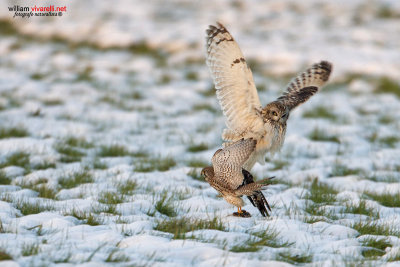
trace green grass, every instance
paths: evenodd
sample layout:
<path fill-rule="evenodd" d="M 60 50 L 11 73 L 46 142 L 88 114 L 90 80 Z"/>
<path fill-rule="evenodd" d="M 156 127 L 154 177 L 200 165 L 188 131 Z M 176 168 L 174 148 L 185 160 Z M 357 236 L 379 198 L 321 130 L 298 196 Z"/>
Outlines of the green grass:
<path fill-rule="evenodd" d="M 84 138 L 80 138 L 71 136 L 65 139 L 65 144 L 74 147 L 88 148 L 92 148 L 94 146 L 93 143 L 89 142 Z"/>
<path fill-rule="evenodd" d="M 400 84 L 398 81 L 390 79 L 391 78 L 386 77 L 382 77 L 377 81 L 377 85 L 375 89 L 375 93 L 390 93 L 395 95 L 398 97 L 400 97 Z"/>
<path fill-rule="evenodd" d="M 359 169 L 353 169 L 349 168 L 345 165 L 341 164 L 339 161 L 335 161 L 335 163 L 332 167 L 332 171 L 330 175 L 330 177 L 340 176 L 357 175 L 364 173 Z"/>
<path fill-rule="evenodd" d="M 46 211 L 51 211 L 55 209 L 54 206 L 47 202 L 48 203 L 37 202 L 39 201 L 32 202 L 28 200 L 30 199 L 17 199 L 19 200 L 14 200 L 12 201 L 16 209 L 20 210 L 20 212 L 24 215 L 37 214 Z"/>
<path fill-rule="evenodd" d="M 92 183 L 94 180 L 92 174 L 86 169 L 61 177 L 58 181 L 59 185 L 62 187 L 60 188 L 68 189 L 76 187 L 82 184 L 88 183 Z"/>
<path fill-rule="evenodd" d="M 386 240 L 388 239 L 382 238 L 377 239 L 372 237 L 371 237 L 362 241 L 363 248 L 362 253 L 362 254 L 365 258 L 372 259 L 376 259 L 386 254 L 385 249 L 388 247 L 392 247 L 392 245 Z"/>
<path fill-rule="evenodd" d="M 332 203 L 336 201 L 336 196 L 339 192 L 330 186 L 324 183 L 319 182 L 317 178 L 315 178 L 309 188 L 309 193 L 306 194 L 306 199 L 313 201 L 315 203 L 320 203 L 327 204 Z"/>
<path fill-rule="evenodd" d="M 156 230 L 164 232 L 168 232 L 173 234 L 173 239 L 186 239 L 186 233 L 192 231 L 204 229 L 212 229 L 222 231 L 226 231 L 226 229 L 223 225 L 220 219 L 216 217 L 211 220 L 195 219 L 188 217 L 181 218 L 171 218 L 164 220 L 157 221 L 154 230 Z"/>
<path fill-rule="evenodd" d="M 197 104 L 193 106 L 193 110 L 196 111 L 200 111 L 205 110 L 215 114 L 216 113 L 218 112 L 217 109 L 216 109 L 211 105 L 207 103 L 202 103 L 204 104 Z"/>
<path fill-rule="evenodd" d="M 82 152 L 77 148 L 69 146 L 69 145 L 57 143 L 54 147 L 57 152 L 61 154 L 62 154 L 60 160 L 62 162 L 66 163 L 77 162 L 81 161 L 81 158 L 86 155 L 84 152 Z"/>
<path fill-rule="evenodd" d="M 56 168 L 56 163 L 52 162 L 44 161 L 46 162 L 43 162 L 36 164 L 32 166 L 32 169 L 39 170 L 49 169 L 52 168 Z"/>
<path fill-rule="evenodd" d="M 346 203 L 345 207 L 343 211 L 345 213 L 360 215 L 366 215 L 372 218 L 377 219 L 380 217 L 379 212 L 374 210 L 373 208 L 368 208 L 365 200 L 360 200 L 360 203 L 357 205 L 353 205 Z"/>
<path fill-rule="evenodd" d="M 379 118 L 378 122 L 381 124 L 391 124 L 395 122 L 396 121 L 395 118 L 391 117 L 393 116 L 387 115 L 383 115 L 380 117 Z"/>
<path fill-rule="evenodd" d="M 312 215 L 311 218 L 306 216 L 305 222 L 309 223 L 313 223 L 317 221 L 326 221 L 339 219 L 335 213 L 334 210 L 330 209 L 327 205 L 332 204 L 336 201 L 336 196 L 338 193 L 338 191 L 328 185 L 324 183 L 319 182 L 317 178 L 315 178 L 309 187 L 305 197 L 307 199 L 306 203 L 305 210 L 308 214 Z"/>
<path fill-rule="evenodd" d="M 383 193 L 366 192 L 362 193 L 369 198 L 370 198 L 378 202 L 382 205 L 388 207 L 400 207 L 400 193 L 395 194 L 391 194 L 387 192 Z"/>
<path fill-rule="evenodd" d="M 120 145 L 112 145 L 108 146 L 102 145 L 104 146 L 101 146 L 100 150 L 97 155 L 100 157 L 119 157 L 130 156 L 131 154 L 124 146 Z"/>
<path fill-rule="evenodd" d="M 53 106 L 62 105 L 63 103 L 64 102 L 60 99 L 44 99 L 43 102 L 44 105 L 47 106 Z"/>
<path fill-rule="evenodd" d="M 199 152 L 208 150 L 208 145 L 204 143 L 199 143 L 201 144 L 194 144 L 190 145 L 187 149 L 187 151 L 192 152 Z"/>
<path fill-rule="evenodd" d="M 400 231 L 396 230 L 395 225 L 381 224 L 376 221 L 372 220 L 368 221 L 360 221 L 352 224 L 352 228 L 359 232 L 359 236 L 364 235 L 375 235 L 394 236 L 400 236 Z"/>
<path fill-rule="evenodd" d="M 25 128 L 21 127 L 12 127 L 10 128 L 0 128 L 0 139 L 11 138 L 19 138 L 29 136 L 29 133 Z"/>
<path fill-rule="evenodd" d="M 133 161 L 134 166 L 134 170 L 137 172 L 143 172 L 162 171 L 166 171 L 175 166 L 176 166 L 176 162 L 173 158 L 169 156 L 165 157 L 157 156 L 159 157 L 151 158 L 138 158 Z"/>
<path fill-rule="evenodd" d="M 289 164 L 289 162 L 284 160 L 281 160 L 277 159 L 279 160 L 275 160 L 271 162 L 275 165 L 269 170 L 273 171 L 277 170 L 281 170 L 288 166 Z"/>
<path fill-rule="evenodd" d="M 72 210 L 68 212 L 64 212 L 64 216 L 72 216 L 78 219 L 79 220 L 83 221 L 83 223 L 88 225 L 93 226 L 101 225 L 105 222 L 103 220 L 98 217 L 100 216 L 97 216 L 97 218 L 95 213 L 82 211 L 76 209 L 72 209 Z"/>
<path fill-rule="evenodd" d="M 304 112 L 303 115 L 304 118 L 323 118 L 328 119 L 334 121 L 337 119 L 336 115 L 329 109 L 323 106 L 319 106 L 311 110 Z"/>
<path fill-rule="evenodd" d="M 388 137 L 383 137 L 378 139 L 380 145 L 384 147 L 395 148 L 398 142 L 400 142 L 400 137 L 396 136 L 386 136 Z"/>
<path fill-rule="evenodd" d="M 199 79 L 198 74 L 196 72 L 190 71 L 185 74 L 185 79 L 192 81 L 198 81 Z"/>
<path fill-rule="evenodd" d="M 0 168 L 3 168 L 9 166 L 18 166 L 24 168 L 26 172 L 29 172 L 31 167 L 30 166 L 30 156 L 28 153 L 22 152 L 15 152 L 7 157 L 5 162 L 4 162 L 0 164 Z"/>
<path fill-rule="evenodd" d="M 176 210 L 173 204 L 172 199 L 173 198 L 169 197 L 167 192 L 164 192 L 155 204 L 155 210 L 169 217 L 175 217 L 177 214 Z"/>
<path fill-rule="evenodd" d="M 39 244 L 24 244 L 23 243 L 21 252 L 22 256 L 30 256 L 37 255 L 40 251 L 40 249 Z"/>
<path fill-rule="evenodd" d="M 196 180 L 200 181 L 205 182 L 205 180 L 203 176 L 201 176 L 201 171 L 196 168 L 192 168 L 188 173 L 187 175 L 191 177 Z"/>
<path fill-rule="evenodd" d="M 2 249 L 0 251 L 0 261 L 2 261 L 13 260 L 12 256 L 6 252 Z"/>
<path fill-rule="evenodd" d="M 117 191 L 119 194 L 124 195 L 132 195 L 134 190 L 137 188 L 137 182 L 133 180 L 128 180 L 124 182 L 121 181 L 116 183 Z"/>
<path fill-rule="evenodd" d="M 291 264 L 297 265 L 301 264 L 310 263 L 312 262 L 312 255 L 305 253 L 299 254 L 295 254 L 289 251 L 284 251 L 286 252 L 282 252 L 278 253 L 277 258 L 276 260 L 281 261 L 287 262 Z"/>
<path fill-rule="evenodd" d="M 286 247 L 292 245 L 279 239 L 278 236 L 279 235 L 277 231 L 267 227 L 265 230 L 257 232 L 250 233 L 251 237 L 246 240 L 243 240 L 240 245 L 235 246 L 230 249 L 230 251 L 239 253 L 240 252 L 254 252 L 258 251 L 264 247 L 271 247 L 275 248 Z"/>
<path fill-rule="evenodd" d="M 309 137 L 311 140 L 316 141 L 331 142 L 340 143 L 340 142 L 339 138 L 335 136 L 329 135 L 325 132 L 319 129 L 320 128 L 316 128 L 310 133 Z"/>
<path fill-rule="evenodd" d="M 203 168 L 209 165 L 208 163 L 200 159 L 192 158 L 193 159 L 189 159 L 186 164 L 187 164 L 187 166 L 195 168 Z"/>
<path fill-rule="evenodd" d="M 106 262 L 110 262 L 114 263 L 121 262 L 126 262 L 130 260 L 130 258 L 121 252 L 118 251 L 118 249 L 113 249 L 108 256 L 105 261 Z"/>
<path fill-rule="evenodd" d="M 124 201 L 124 197 L 123 195 L 116 192 L 106 191 L 102 191 L 104 192 L 100 192 L 98 199 L 99 202 L 105 204 L 110 204 L 114 205 L 123 203 Z"/>
<path fill-rule="evenodd" d="M 11 183 L 11 179 L 10 179 L 7 177 L 5 172 L 1 170 L 0 171 L 0 185 L 7 185 Z"/>

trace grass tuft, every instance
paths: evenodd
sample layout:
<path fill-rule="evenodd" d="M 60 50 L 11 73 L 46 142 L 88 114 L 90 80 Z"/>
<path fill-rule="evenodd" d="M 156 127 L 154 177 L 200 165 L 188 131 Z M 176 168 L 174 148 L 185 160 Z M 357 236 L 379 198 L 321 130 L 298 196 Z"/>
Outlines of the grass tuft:
<path fill-rule="evenodd" d="M 92 148 L 94 146 L 93 143 L 89 142 L 84 138 L 79 138 L 71 136 L 69 137 L 67 137 L 65 141 L 65 144 L 73 147 L 90 148 Z"/>
<path fill-rule="evenodd" d="M 322 183 L 318 181 L 318 178 L 315 178 L 312 183 L 309 189 L 309 193 L 306 196 L 306 198 L 314 202 L 315 203 L 321 203 L 328 204 L 336 201 L 336 196 L 338 193 L 338 191 L 326 184 Z"/>
<path fill-rule="evenodd" d="M 280 252 L 277 257 L 277 260 L 287 262 L 295 265 L 308 263 L 312 262 L 312 255 L 306 254 L 308 253 L 300 254 L 293 254 L 293 253 L 289 251 L 284 251 L 286 252 Z"/>
<path fill-rule="evenodd" d="M 46 211 L 51 211 L 55 209 L 54 206 L 53 206 L 49 203 L 34 202 L 29 201 L 29 199 L 20 199 L 18 200 L 14 200 L 13 203 L 16 209 L 20 210 L 20 212 L 24 215 L 37 214 Z"/>
<path fill-rule="evenodd" d="M 11 179 L 9 179 L 6 175 L 6 173 L 2 170 L 0 170 L 0 185 L 7 185 L 11 183 Z"/>
<path fill-rule="evenodd" d="M 387 192 L 383 193 L 368 192 L 364 192 L 364 195 L 378 202 L 382 205 L 388 207 L 400 207 L 400 195 L 399 193 L 395 194 L 391 194 Z"/>
<path fill-rule="evenodd" d="M 193 144 L 188 147 L 187 151 L 192 152 L 199 152 L 203 151 L 208 150 L 208 145 L 204 143 L 199 143 L 201 144 Z"/>
<path fill-rule="evenodd" d="M 28 153 L 22 152 L 16 152 L 7 157 L 7 158 L 5 162 L 0 164 L 0 168 L 3 168 L 9 166 L 18 166 L 24 168 L 28 173 L 30 169 L 30 156 Z"/>
<path fill-rule="evenodd" d="M 209 165 L 208 163 L 200 159 L 197 159 L 193 158 L 189 160 L 188 159 L 187 166 L 195 168 L 203 168 Z"/>
<path fill-rule="evenodd" d="M 132 195 L 134 190 L 137 188 L 137 182 L 132 180 L 127 180 L 126 182 L 122 182 L 122 181 L 117 183 L 116 185 L 118 193 L 122 195 Z"/>
<path fill-rule="evenodd" d="M 15 127 L 11 127 L 13 128 L 0 128 L 0 139 L 11 138 L 19 138 L 29 136 L 29 132 L 24 128 L 20 127 L 21 128 Z"/>
<path fill-rule="evenodd" d="M 191 177 L 196 180 L 200 181 L 205 182 L 205 180 L 203 176 L 201 174 L 200 170 L 199 170 L 196 168 L 192 168 L 188 173 L 187 175 Z"/>
<path fill-rule="evenodd" d="M 226 231 L 226 229 L 223 225 L 220 219 L 216 217 L 211 220 L 196 219 L 185 217 L 181 218 L 172 218 L 156 222 L 156 226 L 153 229 L 164 232 L 168 232 L 174 234 L 173 239 L 186 239 L 186 233 L 192 231 L 204 229 L 213 229 L 221 231 Z"/>
<path fill-rule="evenodd" d="M 399 236 L 400 232 L 398 230 L 397 231 L 393 225 L 390 226 L 386 224 L 381 224 L 376 221 L 361 221 L 354 223 L 351 227 L 357 231 L 358 231 L 360 236 L 363 235 L 376 235 L 395 236 Z"/>
<path fill-rule="evenodd" d="M 103 157 L 122 157 L 131 155 L 131 154 L 124 146 L 120 145 L 112 145 L 108 146 L 104 145 L 102 146 L 101 146 L 98 156 Z"/>
<path fill-rule="evenodd" d="M 92 183 L 94 180 L 92 174 L 86 169 L 79 171 L 60 178 L 58 182 L 61 187 L 65 189 L 68 189 L 76 187 L 82 184 L 88 183 Z"/>
<path fill-rule="evenodd" d="M 22 256 L 30 256 L 37 255 L 40 251 L 40 249 L 39 244 L 23 244 L 21 252 Z"/>
<path fill-rule="evenodd" d="M 374 212 L 376 211 L 372 208 L 368 208 L 365 200 L 360 200 L 360 203 L 357 205 L 356 206 L 346 203 L 345 208 L 343 211 L 345 213 L 361 215 L 366 215 L 373 218 L 377 219 L 380 217 L 379 212 Z"/>
<path fill-rule="evenodd" d="M 336 115 L 330 111 L 330 110 L 323 106 L 319 106 L 311 110 L 307 111 L 303 113 L 303 117 L 306 118 L 323 118 L 328 119 L 333 121 L 337 119 Z"/>
<path fill-rule="evenodd" d="M 143 172 L 162 171 L 166 171 L 175 166 L 176 166 L 176 161 L 171 157 L 170 156 L 164 157 L 158 156 L 160 157 L 150 158 L 139 158 L 134 161 L 134 170 L 137 172 Z"/>
<path fill-rule="evenodd" d="M 361 242 L 364 247 L 362 251 L 362 255 L 366 258 L 371 259 L 377 259 L 377 258 L 382 256 L 386 253 L 385 250 L 388 247 L 392 247 L 392 245 L 384 238 L 377 239 L 372 237 L 366 239 Z"/>
<path fill-rule="evenodd" d="M 235 252 L 254 252 L 258 251 L 264 247 L 272 247 L 274 248 L 287 247 L 291 245 L 287 242 L 280 241 L 278 238 L 279 233 L 275 230 L 271 229 L 268 226 L 267 229 L 263 230 L 263 231 L 251 233 L 251 237 L 248 240 L 241 242 L 243 244 L 235 246 L 230 249 L 230 251 Z"/>
<path fill-rule="evenodd" d="M 330 177 L 340 176 L 357 175 L 363 172 L 359 169 L 351 169 L 337 161 L 336 161 L 332 168 L 332 173 L 331 171 Z"/>
<path fill-rule="evenodd" d="M 0 250 L 0 261 L 2 261 L 13 260 L 12 256 L 6 252 L 2 250 Z"/>
<path fill-rule="evenodd" d="M 331 142 L 340 143 L 340 141 L 338 137 L 329 135 L 325 132 L 319 129 L 320 128 L 316 128 L 310 133 L 309 137 L 311 140 L 316 141 Z"/>
<path fill-rule="evenodd" d="M 126 262 L 130 260 L 130 258 L 121 252 L 118 251 L 118 249 L 113 249 L 115 250 L 112 250 L 106 259 L 105 262 L 111 262 L 115 263 L 120 262 Z"/>
<path fill-rule="evenodd" d="M 100 192 L 98 199 L 99 202 L 105 204 L 110 204 L 114 205 L 119 204 L 124 202 L 124 198 L 123 195 L 115 192 L 106 191 L 104 192 Z"/>
<path fill-rule="evenodd" d="M 76 162 L 81 161 L 81 158 L 86 155 L 86 154 L 82 152 L 77 148 L 72 147 L 65 144 L 56 144 L 54 148 L 58 153 L 62 154 L 61 157 L 60 161 L 66 163 Z"/>
<path fill-rule="evenodd" d="M 398 97 L 400 97 L 400 84 L 398 81 L 390 79 L 391 78 L 385 77 L 383 77 L 378 80 L 377 85 L 375 89 L 375 93 L 390 93 L 395 95 Z"/>
<path fill-rule="evenodd" d="M 163 214 L 169 217 L 175 217 L 177 214 L 175 207 L 173 205 L 171 197 L 168 197 L 168 196 L 167 192 L 164 192 L 161 196 L 161 198 L 156 202 L 155 206 L 155 210 L 156 210 L 162 214 Z"/>
<path fill-rule="evenodd" d="M 103 220 L 100 219 L 98 215 L 97 218 L 95 213 L 82 211 L 76 209 L 72 209 L 70 212 L 66 212 L 65 211 L 64 216 L 72 216 L 82 221 L 86 224 L 92 226 L 102 225 L 104 223 Z"/>

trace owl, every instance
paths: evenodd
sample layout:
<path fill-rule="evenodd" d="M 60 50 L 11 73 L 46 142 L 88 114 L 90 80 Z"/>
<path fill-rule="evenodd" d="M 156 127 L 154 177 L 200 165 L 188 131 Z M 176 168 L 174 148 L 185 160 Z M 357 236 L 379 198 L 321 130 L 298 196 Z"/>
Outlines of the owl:
<path fill-rule="evenodd" d="M 234 216 L 245 217 L 250 217 L 251 214 L 242 209 L 244 202 L 240 196 L 246 195 L 254 206 L 258 208 L 262 216 L 269 216 L 267 208 L 271 211 L 271 209 L 261 190 L 266 186 L 264 183 L 272 178 L 264 179 L 258 182 L 254 182 L 253 176 L 249 172 L 242 168 L 243 164 L 254 150 L 256 146 L 256 141 L 253 139 L 242 139 L 222 149 L 217 150 L 212 158 L 212 166 L 204 168 L 201 173 L 209 184 L 220 193 L 227 202 L 237 207 L 239 212 L 233 214 Z"/>
<path fill-rule="evenodd" d="M 267 152 L 274 153 L 282 147 L 285 137 L 287 122 L 291 110 L 308 100 L 314 94 L 328 81 L 332 68 L 331 62 L 323 61 L 316 63 L 292 80 L 283 94 L 279 98 L 263 107 L 260 102 L 251 71 L 238 45 L 225 27 L 218 22 L 216 26 L 210 25 L 206 32 L 206 61 L 215 85 L 217 98 L 226 120 L 226 127 L 223 131 L 222 138 L 225 142 L 223 146 L 228 146 L 232 143 L 243 138 L 247 139 L 252 138 L 257 141 L 256 147 L 243 166 L 246 170 L 250 171 L 256 162 L 265 164 L 265 156 Z"/>

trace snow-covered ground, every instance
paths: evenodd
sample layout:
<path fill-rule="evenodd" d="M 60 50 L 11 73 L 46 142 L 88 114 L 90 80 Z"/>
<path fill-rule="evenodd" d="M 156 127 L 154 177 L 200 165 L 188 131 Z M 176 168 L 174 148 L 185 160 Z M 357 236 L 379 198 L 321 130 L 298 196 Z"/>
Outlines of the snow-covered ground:
<path fill-rule="evenodd" d="M 7 7 L 39 5 L 37 1 L 11 1 L 3 1 L 0 13 L 0 251 L 1 266 L 47 266 L 52 264 L 100 266 L 109 264 L 128 266 L 284 266 L 292 264 L 331 266 L 400 266 L 400 1 L 294 1 L 208 1 L 40 1 L 40 4 L 67 5 L 67 11 L 62 17 L 42 18 L 13 18 Z M 323 59 L 331 61 L 334 67 L 332 78 L 328 86 L 291 114 L 285 143 L 281 152 L 273 157 L 268 156 L 266 166 L 256 165 L 252 172 L 259 178 L 276 176 L 275 182 L 264 193 L 272 206 L 272 216 L 264 219 L 247 200 L 245 209 L 253 215 L 250 219 L 231 217 L 234 208 L 217 196 L 217 192 L 198 177 L 201 168 L 210 164 L 211 156 L 221 145 L 220 135 L 224 122 L 204 60 L 204 30 L 216 21 L 221 21 L 234 35 L 253 70 L 262 104 L 278 97 L 291 77 L 313 63 Z"/>

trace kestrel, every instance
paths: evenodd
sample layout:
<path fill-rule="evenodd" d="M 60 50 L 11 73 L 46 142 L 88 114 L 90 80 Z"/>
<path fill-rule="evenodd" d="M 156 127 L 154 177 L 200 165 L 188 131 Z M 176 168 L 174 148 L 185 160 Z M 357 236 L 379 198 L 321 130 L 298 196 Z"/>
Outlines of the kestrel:
<path fill-rule="evenodd" d="M 206 32 L 206 62 L 210 70 L 215 86 L 218 100 L 226 120 L 226 127 L 222 134 L 226 146 L 237 140 L 252 138 L 257 141 L 257 146 L 244 165 L 244 169 L 250 171 L 257 161 L 262 165 L 265 163 L 265 156 L 267 152 L 273 153 L 281 149 L 284 141 L 286 129 L 286 122 L 292 109 L 308 100 L 314 94 L 328 81 L 332 68 L 331 63 L 324 61 L 314 64 L 304 72 L 300 74 L 290 82 L 282 96 L 263 107 L 260 102 L 251 71 L 238 45 L 225 27 L 218 22 L 216 26 L 210 25 Z"/>
<path fill-rule="evenodd" d="M 212 166 L 204 168 L 201 173 L 207 182 L 220 193 L 227 202 L 237 207 L 238 207 L 238 212 L 233 214 L 236 216 L 245 217 L 250 217 L 249 213 L 241 209 L 245 202 L 241 198 L 241 196 L 246 195 L 254 206 L 258 208 L 260 212 L 264 217 L 269 216 L 267 208 L 271 211 L 269 204 L 260 190 L 268 185 L 262 184 L 272 178 L 263 179 L 258 182 L 254 182 L 253 176 L 247 171 L 241 168 L 250 155 L 254 150 L 256 146 L 256 141 L 253 139 L 244 139 L 238 141 L 227 147 L 216 151 L 212 158 Z"/>

